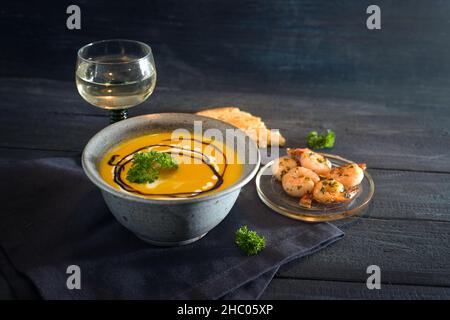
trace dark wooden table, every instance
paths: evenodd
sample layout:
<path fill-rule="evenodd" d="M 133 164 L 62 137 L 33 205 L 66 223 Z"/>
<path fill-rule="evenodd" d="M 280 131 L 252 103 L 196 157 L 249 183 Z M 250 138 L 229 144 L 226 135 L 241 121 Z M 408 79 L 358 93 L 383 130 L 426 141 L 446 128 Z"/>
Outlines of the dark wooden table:
<path fill-rule="evenodd" d="M 380 0 L 375 3 L 381 7 L 382 29 L 374 31 L 366 28 L 366 9 L 373 1 L 275 0 L 180 1 L 176 0 L 130 1 L 86 0 L 49 2 L 16 0 L 3 4 L 0 13 L 0 33 L 3 44 L 0 56 L 0 157 L 24 159 L 60 156 L 79 156 L 88 139 L 108 123 L 105 113 L 90 106 L 80 98 L 73 83 L 76 49 L 92 41 L 110 38 L 126 38 L 140 40 L 150 44 L 154 51 L 158 73 L 157 90 L 148 101 L 131 111 L 131 115 L 170 111 L 191 112 L 211 106 L 235 105 L 262 117 L 271 128 L 279 128 L 286 137 L 288 146 L 304 145 L 308 131 L 331 128 L 335 130 L 338 139 L 332 152 L 359 162 L 366 162 L 376 184 L 375 198 L 364 215 L 335 223 L 346 232 L 345 238 L 327 249 L 282 268 L 262 298 L 450 298 L 450 32 L 450 1 L 403 1 Z M 67 30 L 65 21 L 67 5 L 77 3 L 82 9 L 82 30 Z M 382 290 L 366 289 L 366 267 L 377 264 L 381 269 Z M 14 297 L 4 277 L 0 277 L 0 297 Z"/>
<path fill-rule="evenodd" d="M 367 163 L 376 185 L 376 191 L 372 204 L 362 216 L 345 219 L 335 223 L 346 232 L 345 238 L 334 245 L 304 259 L 293 262 L 281 269 L 262 297 L 270 299 L 329 298 L 450 298 L 450 109 L 435 95 L 423 95 L 419 93 L 398 94 L 397 90 L 383 91 L 382 98 L 375 88 L 363 90 L 353 87 L 337 85 L 326 90 L 320 87 L 305 88 L 300 94 L 265 94 L 250 92 L 241 92 L 186 90 L 159 87 L 148 101 L 131 111 L 132 116 L 146 113 L 175 111 L 192 112 L 207 107 L 233 104 L 262 117 L 270 127 L 280 128 L 287 139 L 288 146 L 304 145 L 306 133 L 313 129 L 333 128 L 338 136 L 333 152 L 354 160 Z M 0 83 L 0 102 L 2 115 L 0 119 L 0 157 L 25 159 L 42 157 L 77 156 L 90 137 L 107 124 L 108 119 L 105 113 L 90 106 L 80 98 L 73 83 L 38 79 L 2 79 Z M 377 264 L 381 268 L 382 290 L 367 290 L 366 285 L 366 267 Z M 0 283 L 0 297 L 13 297 L 3 277 Z M 352 97 L 364 96 L 366 100 L 345 98 L 350 92 Z"/>

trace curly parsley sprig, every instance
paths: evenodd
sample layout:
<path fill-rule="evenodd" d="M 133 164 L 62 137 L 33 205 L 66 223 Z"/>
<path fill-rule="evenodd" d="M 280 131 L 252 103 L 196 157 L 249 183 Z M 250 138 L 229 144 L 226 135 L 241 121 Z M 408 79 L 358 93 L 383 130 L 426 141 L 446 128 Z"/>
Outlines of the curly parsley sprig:
<path fill-rule="evenodd" d="M 151 183 L 157 180 L 162 169 L 174 169 L 179 168 L 177 164 L 170 154 L 161 152 L 153 151 L 147 152 L 141 152 L 134 154 L 131 167 L 127 173 L 127 180 L 134 183 Z"/>
<path fill-rule="evenodd" d="M 265 238 L 259 235 L 254 231 L 250 230 L 247 226 L 242 226 L 236 231 L 235 238 L 235 242 L 248 256 L 257 254 L 265 248 Z"/>
<path fill-rule="evenodd" d="M 326 133 L 327 134 L 320 134 L 319 135 L 317 131 L 312 131 L 308 134 L 307 139 L 307 143 L 310 148 L 317 149 L 331 148 L 334 146 L 335 138 L 335 134 L 332 130 L 328 129 Z"/>

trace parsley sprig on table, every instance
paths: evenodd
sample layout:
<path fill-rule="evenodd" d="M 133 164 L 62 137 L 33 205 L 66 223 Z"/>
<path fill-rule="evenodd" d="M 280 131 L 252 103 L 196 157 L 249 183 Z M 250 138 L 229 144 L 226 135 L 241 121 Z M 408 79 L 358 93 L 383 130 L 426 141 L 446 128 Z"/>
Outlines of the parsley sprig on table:
<path fill-rule="evenodd" d="M 327 134 L 320 134 L 319 135 L 317 131 L 312 131 L 308 134 L 307 139 L 308 146 L 311 148 L 316 149 L 332 148 L 334 146 L 335 138 L 335 134 L 332 130 L 328 129 L 326 133 Z"/>
<path fill-rule="evenodd" d="M 135 183 L 151 183 L 157 180 L 159 176 L 161 169 L 175 169 L 179 167 L 170 154 L 154 151 L 150 151 L 148 152 L 141 152 L 134 154 L 131 167 L 128 172 L 126 177 L 128 181 Z"/>
<path fill-rule="evenodd" d="M 249 230 L 247 226 L 241 226 L 236 232 L 235 239 L 235 243 L 248 255 L 254 255 L 262 251 L 265 247 L 265 238 L 258 235 L 255 231 Z"/>

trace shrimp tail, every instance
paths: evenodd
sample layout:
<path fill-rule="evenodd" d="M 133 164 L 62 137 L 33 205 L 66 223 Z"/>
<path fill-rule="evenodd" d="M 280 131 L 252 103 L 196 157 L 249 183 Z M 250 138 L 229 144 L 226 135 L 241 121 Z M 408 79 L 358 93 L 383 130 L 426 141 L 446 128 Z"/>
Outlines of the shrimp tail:
<path fill-rule="evenodd" d="M 342 195 L 338 201 L 345 202 L 343 201 L 348 201 L 354 198 L 354 197 L 358 192 L 358 187 L 356 186 L 353 187 L 348 189 L 343 193 L 340 195 Z"/>
<path fill-rule="evenodd" d="M 307 193 L 301 197 L 299 201 L 299 205 L 306 208 L 311 208 L 312 204 L 312 195 L 309 193 Z"/>
<path fill-rule="evenodd" d="M 357 164 L 362 170 L 366 170 L 367 167 L 365 163 L 359 163 Z"/>
<path fill-rule="evenodd" d="M 300 160 L 301 155 L 309 149 L 303 148 L 287 148 L 287 154 L 292 157 L 298 160 Z"/>

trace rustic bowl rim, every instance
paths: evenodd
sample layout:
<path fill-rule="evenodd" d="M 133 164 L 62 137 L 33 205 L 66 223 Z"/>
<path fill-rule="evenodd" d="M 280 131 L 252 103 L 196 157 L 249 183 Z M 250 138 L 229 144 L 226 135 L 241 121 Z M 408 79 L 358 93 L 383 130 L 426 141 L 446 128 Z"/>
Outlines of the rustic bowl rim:
<path fill-rule="evenodd" d="M 186 116 L 190 117 L 194 120 L 203 120 L 211 122 L 216 122 L 222 126 L 226 126 L 232 129 L 238 129 L 241 133 L 245 135 L 243 131 L 232 125 L 219 120 L 189 113 L 156 113 L 138 116 L 123 120 L 105 127 L 94 135 L 87 143 L 83 151 L 81 160 L 83 169 L 88 178 L 100 189 L 113 195 L 126 200 L 147 204 L 172 205 L 203 202 L 220 198 L 240 189 L 253 179 L 259 169 L 261 158 L 257 144 L 251 138 L 247 138 L 249 148 L 254 148 L 257 156 L 257 160 L 255 164 L 242 164 L 245 166 L 253 166 L 245 176 L 241 176 L 238 181 L 224 189 L 201 197 L 170 199 L 157 199 L 145 198 L 123 192 L 114 188 L 105 182 L 98 172 L 97 165 L 86 157 L 89 152 L 95 153 L 94 145 L 102 136 L 110 132 L 116 128 L 120 128 L 147 118 L 151 119 L 160 116 Z"/>

